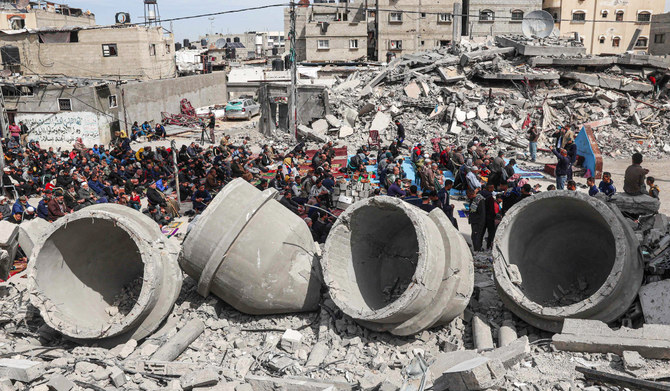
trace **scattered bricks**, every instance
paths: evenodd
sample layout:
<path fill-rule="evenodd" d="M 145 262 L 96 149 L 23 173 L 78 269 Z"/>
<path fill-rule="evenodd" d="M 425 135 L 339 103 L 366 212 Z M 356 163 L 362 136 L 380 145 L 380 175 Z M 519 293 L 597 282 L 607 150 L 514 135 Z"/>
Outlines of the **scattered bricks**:
<path fill-rule="evenodd" d="M 499 361 L 479 356 L 458 364 L 446 370 L 440 378 L 441 382 L 441 386 L 437 387 L 435 382 L 433 386 L 433 391 L 441 391 L 445 390 L 454 391 L 466 391 L 483 390 L 491 388 L 497 385 L 503 378 L 506 372 L 503 364 Z"/>
<path fill-rule="evenodd" d="M 180 382 L 181 386 L 184 390 L 190 390 L 196 387 L 203 387 L 216 385 L 219 381 L 219 375 L 214 369 L 210 368 L 205 368 L 207 369 L 196 371 L 190 372 L 184 375 L 180 378 Z"/>
<path fill-rule="evenodd" d="M 562 333 L 553 336 L 553 344 L 558 350 L 591 353 L 614 353 L 620 355 L 625 351 L 636 351 L 646 358 L 665 359 L 670 359 L 670 326 L 664 325 L 645 324 L 641 329 L 630 329 L 623 327 L 618 330 L 612 330 L 604 323 L 596 320 L 574 319 L 565 319 Z"/>
<path fill-rule="evenodd" d="M 123 386 L 126 382 L 127 381 L 125 373 L 119 368 L 117 367 L 112 367 L 109 376 L 112 383 L 116 388 Z"/>
<path fill-rule="evenodd" d="M 47 384 L 50 390 L 57 391 L 69 391 L 75 387 L 75 383 L 66 378 L 62 374 L 53 375 L 49 380 Z"/>
<path fill-rule="evenodd" d="M 302 334 L 296 330 L 287 329 L 282 336 L 280 343 L 281 348 L 286 351 L 290 353 L 294 353 L 300 346 L 302 341 Z"/>
<path fill-rule="evenodd" d="M 249 375 L 245 379 L 252 387 L 253 391 L 271 391 L 280 390 L 303 391 L 322 391 L 331 387 L 338 391 L 350 391 L 354 389 L 354 384 L 324 380 L 320 380 L 305 378 L 277 378 L 261 376 Z"/>
<path fill-rule="evenodd" d="M 622 355 L 624 366 L 627 370 L 632 371 L 640 369 L 646 367 L 646 362 L 642 356 L 638 352 L 634 351 L 624 351 Z"/>
<path fill-rule="evenodd" d="M 494 346 L 490 327 L 479 315 L 473 316 L 472 327 L 473 337 L 475 346 L 477 350 L 489 350 L 494 348 Z"/>
<path fill-rule="evenodd" d="M 0 359 L 0 378 L 7 378 L 11 380 L 21 381 L 25 383 L 30 382 L 39 377 L 44 373 L 44 367 L 42 363 L 28 360 L 18 359 Z"/>
<path fill-rule="evenodd" d="M 528 337 L 524 336 L 519 338 L 505 346 L 483 353 L 483 356 L 487 357 L 492 360 L 497 360 L 501 362 L 506 369 L 509 369 L 524 359 L 530 352 Z"/>

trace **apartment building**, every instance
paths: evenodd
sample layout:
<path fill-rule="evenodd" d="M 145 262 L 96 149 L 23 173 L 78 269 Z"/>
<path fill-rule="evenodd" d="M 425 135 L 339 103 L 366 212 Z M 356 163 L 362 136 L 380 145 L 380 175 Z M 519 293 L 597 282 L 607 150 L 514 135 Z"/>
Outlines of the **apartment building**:
<path fill-rule="evenodd" d="M 223 49 L 227 47 L 235 49 L 234 54 L 234 58 L 239 59 L 252 59 L 279 55 L 284 52 L 284 31 L 267 32 L 255 31 L 248 31 L 243 33 L 231 34 L 223 34 L 219 33 L 213 34 L 207 34 L 199 38 L 198 42 L 193 42 L 192 45 L 200 49 Z"/>
<path fill-rule="evenodd" d="M 662 14 L 657 14 L 652 16 L 651 21 L 649 41 L 649 54 L 656 55 L 670 55 L 670 12 Z"/>
<path fill-rule="evenodd" d="M 597 55 L 602 54 L 618 54 L 625 53 L 638 28 L 641 32 L 633 44 L 633 50 L 644 52 L 648 51 L 650 40 L 650 28 L 652 17 L 664 11 L 665 0 L 628 1 L 616 0 L 543 0 L 543 8 L 553 15 L 561 36 L 573 36 L 577 33 L 589 54 Z"/>
<path fill-rule="evenodd" d="M 458 35 L 483 36 L 499 34 L 521 33 L 521 23 L 526 13 L 541 8 L 542 0 L 509 0 L 504 3 L 487 0 L 463 0 L 460 14 L 454 15 L 454 4 L 461 2 L 456 0 L 357 0 L 353 2 L 303 4 L 296 9 L 296 52 L 298 61 L 347 61 L 359 59 L 367 54 L 368 59 L 386 61 L 394 56 L 448 46 L 453 42 L 454 29 Z M 285 32 L 290 30 L 289 10 L 285 9 Z"/>
<path fill-rule="evenodd" d="M 33 29 L 49 27 L 53 27 L 58 28 L 66 26 L 91 26 L 95 25 L 95 15 L 88 11 L 53 2 L 41 1 L 13 0 L 0 0 L 0 30 L 10 30 Z"/>
<path fill-rule="evenodd" d="M 0 50 L 3 66 L 15 73 L 26 75 L 60 75 L 102 79 L 141 80 L 151 80 L 176 77 L 176 68 L 174 52 L 174 42 L 172 34 L 166 34 L 162 27 L 154 26 L 150 27 L 126 25 L 119 25 L 114 27 L 74 27 L 9 30 L 0 30 Z"/>

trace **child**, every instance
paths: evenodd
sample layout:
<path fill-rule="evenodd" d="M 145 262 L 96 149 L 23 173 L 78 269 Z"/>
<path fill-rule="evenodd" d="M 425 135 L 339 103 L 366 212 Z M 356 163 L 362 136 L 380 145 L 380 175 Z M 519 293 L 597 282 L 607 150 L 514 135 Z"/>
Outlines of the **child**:
<path fill-rule="evenodd" d="M 616 189 L 614 185 L 613 181 L 611 178 L 611 173 L 607 172 L 606 172 L 604 173 L 603 174 L 603 178 L 598 187 L 599 191 L 603 193 L 609 197 L 615 193 L 616 193 Z"/>
<path fill-rule="evenodd" d="M 658 186 L 654 184 L 656 178 L 652 177 L 647 177 L 646 179 L 646 183 L 649 188 L 649 195 L 654 198 L 659 199 L 659 196 L 660 190 Z"/>
<path fill-rule="evenodd" d="M 590 196 L 594 196 L 599 193 L 599 189 L 598 188 L 595 184 L 595 178 L 593 177 L 589 177 L 587 180 L 587 185 L 589 188 L 589 192 L 588 192 Z"/>
<path fill-rule="evenodd" d="M 138 193 L 134 190 L 133 190 L 129 201 L 128 204 L 133 208 L 139 211 L 141 208 L 140 197 Z"/>

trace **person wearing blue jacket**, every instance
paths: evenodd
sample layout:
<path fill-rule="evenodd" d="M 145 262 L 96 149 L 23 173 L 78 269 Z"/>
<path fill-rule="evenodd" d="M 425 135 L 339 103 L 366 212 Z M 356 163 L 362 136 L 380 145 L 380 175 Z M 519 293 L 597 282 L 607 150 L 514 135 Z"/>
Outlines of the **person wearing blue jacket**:
<path fill-rule="evenodd" d="M 570 169 L 570 160 L 567 155 L 567 151 L 564 149 L 557 150 L 556 148 L 552 149 L 552 153 L 556 156 L 558 160 L 555 171 L 556 179 L 556 186 L 558 190 L 563 190 L 567 181 L 568 174 Z"/>
<path fill-rule="evenodd" d="M 607 172 L 603 173 L 603 178 L 598 187 L 598 190 L 603 193 L 609 197 L 616 193 L 616 188 L 615 188 L 613 180 L 611 178 L 611 173 Z"/>
<path fill-rule="evenodd" d="M 12 208 L 12 215 L 19 213 L 21 214 L 25 213 L 26 209 L 31 206 L 28 202 L 28 200 L 26 196 L 20 196 L 19 198 L 14 204 Z"/>
<path fill-rule="evenodd" d="M 49 216 L 48 204 L 51 199 L 51 192 L 45 192 L 43 196 L 43 199 L 39 201 L 37 208 L 37 217 L 41 218 L 45 220 L 48 220 Z"/>

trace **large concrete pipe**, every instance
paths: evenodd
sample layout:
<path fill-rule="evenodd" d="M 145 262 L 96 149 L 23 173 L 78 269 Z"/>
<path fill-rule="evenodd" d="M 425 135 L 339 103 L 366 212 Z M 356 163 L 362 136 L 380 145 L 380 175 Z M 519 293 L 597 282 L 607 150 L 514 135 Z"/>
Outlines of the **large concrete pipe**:
<path fill-rule="evenodd" d="M 374 197 L 357 202 L 344 212 L 333 227 L 327 240 L 322 261 L 324 280 L 329 289 L 331 298 L 343 312 L 369 328 L 380 331 L 387 331 L 396 335 L 410 335 L 436 325 L 446 324 L 460 314 L 468 303 L 473 290 L 474 278 L 473 260 L 466 242 L 440 209 L 428 213 L 401 200 L 391 197 Z"/>
<path fill-rule="evenodd" d="M 273 314 L 315 310 L 320 300 L 320 282 L 316 272 L 316 247 L 308 227 L 301 219 L 274 199 L 276 192 L 273 188 L 262 192 L 242 179 L 236 179 L 224 187 L 203 213 L 184 241 L 180 264 L 185 272 L 198 281 L 198 292 L 205 297 L 212 293 L 240 311 L 249 314 Z"/>
<path fill-rule="evenodd" d="M 162 234 L 157 224 L 146 216 L 128 207 L 112 204 L 101 204 L 88 207 L 57 220 L 44 235 L 38 237 L 30 259 L 28 272 L 32 303 L 37 307 L 46 323 L 51 327 L 71 338 L 80 340 L 101 339 L 119 342 L 130 339 L 138 340 L 151 334 L 168 315 L 179 294 L 183 277 L 177 261 L 179 248 Z"/>
<path fill-rule="evenodd" d="M 520 202 L 509 211 L 498 227 L 493 250 L 495 278 L 500 296 L 505 305 L 518 316 L 534 326 L 549 331 L 560 332 L 565 318 L 597 319 L 606 322 L 613 321 L 625 313 L 637 295 L 643 277 L 643 263 L 638 241 L 630 227 L 616 207 L 580 192 L 566 191 L 549 191 L 534 195 Z"/>

